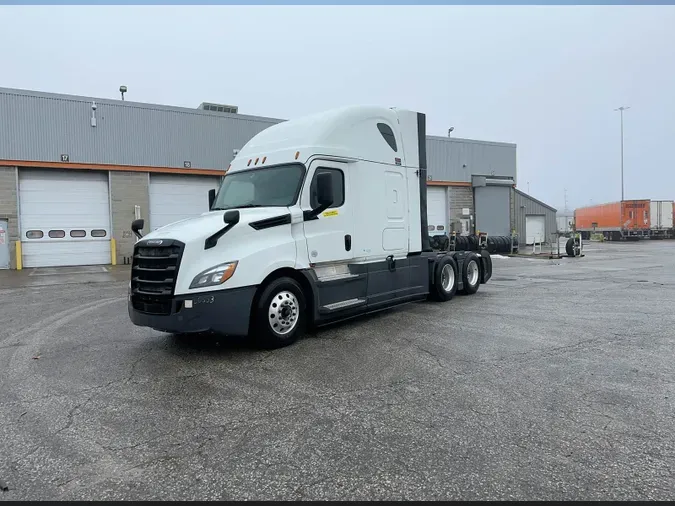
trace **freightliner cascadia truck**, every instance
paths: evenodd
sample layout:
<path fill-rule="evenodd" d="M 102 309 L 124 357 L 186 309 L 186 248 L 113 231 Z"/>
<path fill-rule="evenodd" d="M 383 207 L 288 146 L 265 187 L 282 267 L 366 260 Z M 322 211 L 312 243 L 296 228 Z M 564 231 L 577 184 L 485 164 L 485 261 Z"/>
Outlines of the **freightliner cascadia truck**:
<path fill-rule="evenodd" d="M 134 247 L 127 308 L 133 324 L 176 334 L 211 332 L 235 336 L 249 336 L 265 347 L 274 348 L 294 343 L 307 329 L 410 302 L 431 299 L 448 302 L 457 292 L 472 294 L 492 276 L 492 263 L 488 252 L 434 252 L 430 246 L 427 223 L 426 115 L 397 108 L 353 106 L 276 124 L 255 136 L 243 147 L 232 162 L 218 190 L 209 192 L 209 211 L 199 216 L 172 223 L 142 236 L 143 220 L 134 221 L 131 228 L 139 238 Z"/>

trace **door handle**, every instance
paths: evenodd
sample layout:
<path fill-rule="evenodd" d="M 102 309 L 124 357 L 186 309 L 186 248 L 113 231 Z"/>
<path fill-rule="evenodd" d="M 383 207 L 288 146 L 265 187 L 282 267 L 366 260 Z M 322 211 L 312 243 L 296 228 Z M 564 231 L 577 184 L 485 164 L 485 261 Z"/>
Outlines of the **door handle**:
<path fill-rule="evenodd" d="M 395 260 L 393 255 L 390 255 L 386 257 L 387 262 L 388 270 L 392 272 L 395 271 L 396 267 L 395 266 Z"/>
<path fill-rule="evenodd" d="M 344 236 L 345 249 L 346 251 L 350 251 L 351 249 L 351 235 L 348 234 Z"/>

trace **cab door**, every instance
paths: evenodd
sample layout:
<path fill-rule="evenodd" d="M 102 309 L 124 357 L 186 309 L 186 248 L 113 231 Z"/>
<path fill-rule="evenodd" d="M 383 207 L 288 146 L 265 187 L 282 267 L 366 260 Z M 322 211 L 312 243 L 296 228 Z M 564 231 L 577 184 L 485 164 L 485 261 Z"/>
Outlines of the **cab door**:
<path fill-rule="evenodd" d="M 315 218 L 304 221 L 304 228 L 309 260 L 313 264 L 332 262 L 347 262 L 354 258 L 354 248 L 352 243 L 353 229 L 353 202 L 350 195 L 349 172 L 345 163 L 316 160 L 310 164 L 308 172 L 301 199 L 301 207 L 305 212 L 317 207 L 316 192 L 317 187 L 316 176 L 323 171 L 332 175 L 334 200 L 332 205 Z"/>

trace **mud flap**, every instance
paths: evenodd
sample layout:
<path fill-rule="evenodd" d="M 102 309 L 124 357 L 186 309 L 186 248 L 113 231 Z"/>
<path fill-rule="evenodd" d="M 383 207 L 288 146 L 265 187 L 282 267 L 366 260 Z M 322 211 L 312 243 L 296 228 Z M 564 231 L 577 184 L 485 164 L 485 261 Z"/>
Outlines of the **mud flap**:
<path fill-rule="evenodd" d="M 482 273 L 481 280 L 481 284 L 485 284 L 491 278 L 492 274 L 492 262 L 490 254 L 487 250 L 483 249 L 480 252 L 482 262 L 482 266 L 481 273 Z"/>

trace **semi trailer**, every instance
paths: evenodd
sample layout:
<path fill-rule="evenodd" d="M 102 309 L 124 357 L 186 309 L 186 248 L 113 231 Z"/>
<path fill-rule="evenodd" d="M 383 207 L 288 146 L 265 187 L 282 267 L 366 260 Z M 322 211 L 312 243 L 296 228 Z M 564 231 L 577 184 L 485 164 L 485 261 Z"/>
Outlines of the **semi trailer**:
<path fill-rule="evenodd" d="M 650 237 L 656 239 L 673 238 L 673 217 L 675 214 L 675 207 L 672 200 L 652 200 L 650 203 Z"/>
<path fill-rule="evenodd" d="M 142 236 L 143 219 L 134 221 L 131 228 L 138 238 L 134 248 L 128 298 L 128 313 L 133 324 L 179 334 L 210 331 L 231 336 L 249 336 L 266 347 L 274 348 L 294 343 L 308 327 L 316 327 L 409 302 L 426 300 L 449 301 L 456 293 L 473 294 L 492 276 L 492 263 L 488 251 L 432 251 L 427 226 L 427 196 L 426 123 L 425 114 L 398 108 L 351 106 L 277 124 L 254 136 L 235 156 L 218 190 L 209 191 L 209 212 L 171 224 Z"/>
<path fill-rule="evenodd" d="M 651 238 L 652 239 L 670 238 L 675 237 L 673 226 L 675 210 L 672 200 L 625 200 L 623 201 L 585 207 L 576 209 L 574 213 L 574 229 L 582 235 L 584 239 L 589 239 L 591 234 L 602 234 L 606 240 L 618 240 Z"/>
<path fill-rule="evenodd" d="M 604 238 L 610 240 L 634 239 L 648 238 L 650 234 L 650 200 L 625 200 L 623 201 L 578 208 L 574 212 L 574 230 L 582 234 L 583 239 L 590 239 L 591 234 L 602 234 Z"/>

